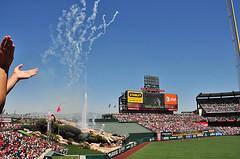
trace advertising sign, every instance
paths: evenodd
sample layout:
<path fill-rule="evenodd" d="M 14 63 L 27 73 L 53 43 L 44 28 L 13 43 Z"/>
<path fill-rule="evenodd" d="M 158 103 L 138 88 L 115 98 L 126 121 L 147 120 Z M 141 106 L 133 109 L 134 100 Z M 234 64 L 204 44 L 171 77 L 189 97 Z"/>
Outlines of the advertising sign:
<path fill-rule="evenodd" d="M 128 90 L 130 91 L 127 91 L 127 97 L 128 103 L 143 103 L 143 92 L 132 91 Z"/>
<path fill-rule="evenodd" d="M 129 110 L 139 110 L 139 108 L 143 105 L 140 103 L 127 103 L 128 109 Z"/>
<path fill-rule="evenodd" d="M 177 105 L 178 103 L 178 99 L 176 94 L 164 94 L 164 104 L 167 105 Z"/>

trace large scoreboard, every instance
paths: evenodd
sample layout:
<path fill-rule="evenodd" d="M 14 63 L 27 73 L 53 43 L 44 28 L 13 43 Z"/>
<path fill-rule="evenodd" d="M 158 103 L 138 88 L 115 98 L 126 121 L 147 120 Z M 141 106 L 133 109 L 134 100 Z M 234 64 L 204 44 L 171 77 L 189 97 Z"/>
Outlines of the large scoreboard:
<path fill-rule="evenodd" d="M 148 75 L 144 76 L 144 87 L 140 89 L 142 91 L 127 90 L 123 92 L 119 98 L 119 112 L 150 112 L 155 113 L 162 112 L 171 114 L 173 111 L 177 111 L 178 109 L 178 96 L 175 94 L 171 94 L 165 93 L 165 90 L 161 90 L 160 87 L 159 81 L 159 77 L 155 76 Z"/>
<path fill-rule="evenodd" d="M 176 94 L 172 94 L 156 93 L 149 92 L 135 91 L 129 90 L 125 92 L 125 94 L 127 98 L 127 109 L 130 110 L 157 110 L 162 110 L 173 111 L 177 111 L 178 107 L 178 98 Z"/>

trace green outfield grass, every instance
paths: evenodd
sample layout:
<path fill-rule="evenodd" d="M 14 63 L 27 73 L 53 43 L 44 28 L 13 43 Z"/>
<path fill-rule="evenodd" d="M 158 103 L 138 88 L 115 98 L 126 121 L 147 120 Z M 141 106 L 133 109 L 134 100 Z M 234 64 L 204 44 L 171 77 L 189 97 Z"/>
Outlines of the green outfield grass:
<path fill-rule="evenodd" d="M 53 156 L 53 159 L 79 159 L 79 155 L 100 155 L 104 154 L 100 152 L 87 149 L 83 149 L 78 146 L 70 145 L 67 146 L 69 150 L 67 155 L 78 155 L 76 156 Z"/>
<path fill-rule="evenodd" d="M 129 156 L 128 159 L 240 159 L 240 136 L 228 136 L 223 137 L 216 137 L 206 138 L 194 139 L 174 141 L 164 142 L 155 142 L 148 145 L 143 148 L 135 153 Z"/>

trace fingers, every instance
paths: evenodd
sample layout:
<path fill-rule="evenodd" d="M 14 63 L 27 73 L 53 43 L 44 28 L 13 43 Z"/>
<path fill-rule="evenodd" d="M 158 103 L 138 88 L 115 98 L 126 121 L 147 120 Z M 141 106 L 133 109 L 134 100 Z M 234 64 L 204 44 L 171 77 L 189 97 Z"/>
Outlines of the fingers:
<path fill-rule="evenodd" d="M 0 60 L 0 67 L 4 69 L 7 73 L 9 69 L 9 68 L 11 65 L 14 57 L 14 53 L 15 47 L 13 41 L 10 36 L 5 36 L 1 43 L 0 48 L 1 59 Z"/>
<path fill-rule="evenodd" d="M 5 36 L 1 44 L 2 47 L 5 47 L 7 44 L 8 40 L 11 40 L 11 38 L 8 34 L 7 36 Z"/>
<path fill-rule="evenodd" d="M 33 68 L 35 69 L 26 70 L 25 72 L 31 76 L 31 77 L 35 75 L 39 72 L 39 69 L 37 68 Z"/>
<path fill-rule="evenodd" d="M 20 70 L 22 68 L 23 68 L 24 65 L 23 64 L 19 64 L 19 65 L 15 67 Z"/>
<path fill-rule="evenodd" d="M 10 58 L 14 59 L 13 58 L 14 56 L 15 45 L 14 47 L 13 40 L 10 38 L 8 41 L 9 48 L 10 54 Z"/>
<path fill-rule="evenodd" d="M 15 47 L 13 41 L 9 35 L 7 36 L 5 36 L 1 44 L 1 46 L 3 50 L 7 55 L 6 56 L 11 59 L 9 60 L 11 61 L 13 60 Z"/>
<path fill-rule="evenodd" d="M 1 43 L 1 47 L 3 47 L 5 44 L 7 39 L 5 38 L 4 38 Z"/>
<path fill-rule="evenodd" d="M 15 47 L 13 41 L 10 36 L 5 36 L 3 40 L 2 39 L 1 47 L 4 48 L 8 48 Z"/>
<path fill-rule="evenodd" d="M 40 69 L 37 68 L 29 70 L 29 74 L 32 76 L 36 75 L 38 72 L 39 70 Z"/>
<path fill-rule="evenodd" d="M 5 37 L 6 41 L 3 47 L 5 48 L 6 57 L 8 58 L 8 61 L 7 64 L 9 68 L 14 58 L 14 52 L 15 48 L 13 42 L 13 41 L 10 36 L 7 36 Z"/>

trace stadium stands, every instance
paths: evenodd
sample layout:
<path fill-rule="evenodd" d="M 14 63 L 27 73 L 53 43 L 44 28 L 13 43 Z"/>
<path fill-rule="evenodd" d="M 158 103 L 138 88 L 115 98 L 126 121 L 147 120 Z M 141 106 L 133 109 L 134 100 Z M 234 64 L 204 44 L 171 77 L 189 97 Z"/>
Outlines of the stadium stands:
<path fill-rule="evenodd" d="M 3 131 L 5 132 L 0 132 L 0 139 L 3 143 L 0 149 L 0 157 L 7 158 L 21 158 L 30 159 L 37 158 L 48 149 L 50 148 L 54 151 L 64 154 L 68 151 L 67 150 L 66 148 L 52 141 L 40 138 L 36 136 L 29 136 L 23 135 L 20 133 L 16 131 Z"/>
<path fill-rule="evenodd" d="M 210 127 L 208 128 L 214 129 L 218 131 L 223 133 L 225 135 L 233 135 L 240 134 L 240 127 Z"/>
<path fill-rule="evenodd" d="M 199 103 L 203 109 L 206 113 L 221 113 L 236 112 L 240 112 L 240 107 L 239 100 L 235 98 L 233 99 L 219 99 L 203 100 L 199 100 Z"/>
<path fill-rule="evenodd" d="M 233 121 L 231 122 L 236 121 L 240 121 L 240 116 L 215 116 L 213 117 L 207 117 L 208 121 L 211 122 L 216 122 L 216 121 L 220 122 L 224 122 L 229 121 L 227 122 L 231 121 L 229 122 Z"/>
<path fill-rule="evenodd" d="M 128 121 L 136 122 L 145 127 L 155 132 L 167 131 L 176 132 L 184 132 L 194 130 L 202 130 L 206 129 L 206 125 L 205 127 L 204 125 L 197 123 L 201 121 L 206 121 L 206 118 L 204 118 L 195 114 L 168 114 L 161 114 L 141 113 L 134 113 L 132 114 L 123 113 L 119 114 L 116 114 L 113 116 L 121 122 L 130 122 Z"/>
<path fill-rule="evenodd" d="M 164 132 L 162 131 L 178 132 L 200 131 L 206 130 L 213 129 L 224 133 L 224 135 L 229 135 L 240 134 L 240 127 L 232 127 L 228 126 L 222 127 L 221 126 L 215 127 L 208 127 L 207 125 L 201 124 L 201 122 L 205 123 L 208 119 L 198 115 L 194 114 L 166 114 L 136 113 L 131 113 L 133 114 L 127 113 L 119 113 L 119 114 L 112 115 L 121 122 L 127 122 L 131 121 L 132 122 L 136 122 L 149 129 L 155 132 Z M 225 116 L 220 118 L 216 120 L 226 120 Z M 234 118 L 237 119 L 237 116 Z"/>
<path fill-rule="evenodd" d="M 201 93 L 196 97 L 198 108 L 203 109 L 204 114 L 207 113 L 239 113 L 240 111 L 240 92 L 226 92 L 222 93 Z"/>

